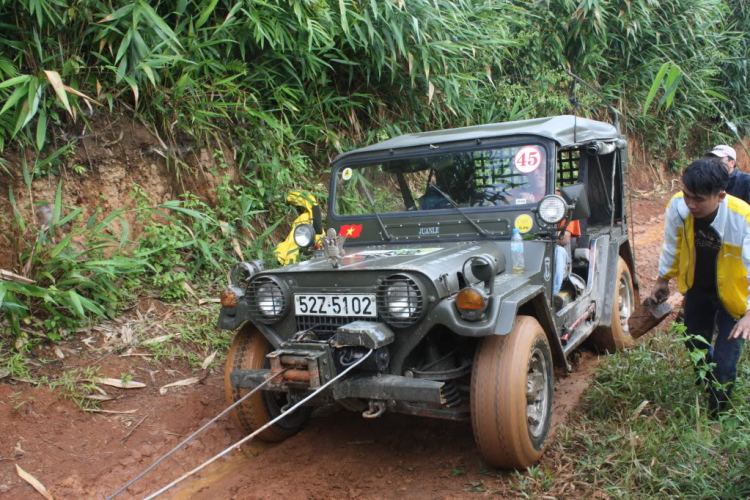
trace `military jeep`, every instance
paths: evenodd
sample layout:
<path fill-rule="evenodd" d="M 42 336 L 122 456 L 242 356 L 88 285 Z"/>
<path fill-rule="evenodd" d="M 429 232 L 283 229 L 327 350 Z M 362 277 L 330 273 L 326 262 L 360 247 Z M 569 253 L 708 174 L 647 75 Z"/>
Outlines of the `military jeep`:
<path fill-rule="evenodd" d="M 277 378 L 231 411 L 236 424 L 245 432 L 255 431 L 362 359 L 362 363 L 301 407 L 260 433 L 261 440 L 283 440 L 301 429 L 313 408 L 335 402 L 370 419 L 389 411 L 450 420 L 470 420 L 477 445 L 488 465 L 521 470 L 539 461 L 550 429 L 554 387 L 553 367 L 571 371 L 570 354 L 585 341 L 602 350 L 620 349 L 633 343 L 626 324 L 637 298 L 633 253 L 629 241 L 624 186 L 628 157 L 626 141 L 616 125 L 570 115 L 405 135 L 340 155 L 333 162 L 323 250 L 316 250 L 309 260 L 268 271 L 259 263 L 240 263 L 232 270 L 232 283 L 223 293 L 218 328 L 237 330 L 226 364 L 225 387 L 228 404 L 276 374 Z M 319 209 L 313 223 L 295 228 L 295 240 L 300 247 L 311 246 L 323 231 Z M 581 232 L 564 247 L 569 265 L 556 270 L 556 252 L 565 230 L 578 219 Z M 513 268 L 510 239 L 515 228 L 523 237 L 524 268 Z M 554 294 L 553 284 L 556 273 L 563 277 L 560 289 Z"/>

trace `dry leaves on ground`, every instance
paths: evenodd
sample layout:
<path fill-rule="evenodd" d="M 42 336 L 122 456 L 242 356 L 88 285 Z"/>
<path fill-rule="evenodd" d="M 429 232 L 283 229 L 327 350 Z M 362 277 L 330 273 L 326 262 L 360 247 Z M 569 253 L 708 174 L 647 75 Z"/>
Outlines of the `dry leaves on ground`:
<path fill-rule="evenodd" d="M 185 386 L 192 385 L 197 383 L 201 380 L 196 377 L 192 377 L 185 379 L 167 384 L 161 387 L 159 391 L 162 395 L 166 394 L 168 388 L 173 387 Z"/>
<path fill-rule="evenodd" d="M 206 370 L 211 363 L 215 358 L 217 354 L 218 351 L 213 351 L 209 356 L 205 358 L 201 366 L 201 370 Z"/>
<path fill-rule="evenodd" d="M 33 476 L 24 470 L 16 464 L 16 469 L 17 473 L 21 478 L 27 482 L 37 491 L 48 500 L 54 500 L 53 496 L 49 493 L 42 483 Z"/>
<path fill-rule="evenodd" d="M 144 383 L 130 380 L 126 381 L 121 379 L 109 378 L 98 378 L 91 381 L 94 383 L 127 389 L 143 388 L 147 386 Z"/>
<path fill-rule="evenodd" d="M 132 414 L 136 412 L 137 411 L 136 409 L 130 410 L 124 410 L 120 411 L 116 410 L 91 409 L 90 409 L 86 410 L 86 411 L 94 413 L 116 414 Z"/>
<path fill-rule="evenodd" d="M 147 345 L 157 343 L 165 342 L 169 340 L 175 336 L 176 335 L 169 334 L 167 335 L 163 335 L 148 339 L 141 342 L 140 341 L 140 345 Z"/>

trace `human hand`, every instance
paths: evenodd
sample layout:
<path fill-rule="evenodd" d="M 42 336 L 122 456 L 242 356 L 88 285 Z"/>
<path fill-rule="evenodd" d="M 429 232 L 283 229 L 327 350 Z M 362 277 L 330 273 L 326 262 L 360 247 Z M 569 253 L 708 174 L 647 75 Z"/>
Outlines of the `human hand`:
<path fill-rule="evenodd" d="M 735 325 L 731 332 L 730 331 L 729 339 L 742 338 L 745 340 L 750 340 L 750 314 L 746 313 Z"/>
<path fill-rule="evenodd" d="M 669 285 L 669 280 L 661 277 L 656 280 L 651 292 L 650 297 L 653 301 L 657 303 L 661 303 L 665 301 L 669 296 L 670 292 Z"/>

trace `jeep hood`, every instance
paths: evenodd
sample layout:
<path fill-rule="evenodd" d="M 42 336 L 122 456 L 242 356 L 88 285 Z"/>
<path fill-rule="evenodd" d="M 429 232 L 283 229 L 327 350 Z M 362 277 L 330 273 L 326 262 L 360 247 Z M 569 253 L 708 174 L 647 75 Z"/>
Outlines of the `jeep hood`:
<path fill-rule="evenodd" d="M 465 261 L 470 257 L 480 255 L 489 255 L 496 261 L 498 273 L 505 268 L 505 257 L 498 243 L 493 241 L 472 242 L 442 242 L 396 245 L 381 245 L 346 247 L 342 265 L 334 269 L 326 257 L 316 257 L 310 260 L 276 269 L 269 272 L 280 273 L 335 272 L 337 273 L 386 270 L 393 271 L 411 271 L 421 273 L 434 280 L 443 274 L 460 272 Z"/>

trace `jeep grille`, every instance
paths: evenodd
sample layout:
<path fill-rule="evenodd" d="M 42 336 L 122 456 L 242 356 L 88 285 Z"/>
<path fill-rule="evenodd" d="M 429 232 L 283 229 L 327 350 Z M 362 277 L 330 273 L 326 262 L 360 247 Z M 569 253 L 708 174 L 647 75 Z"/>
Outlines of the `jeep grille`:
<path fill-rule="evenodd" d="M 296 318 L 297 331 L 302 331 L 311 330 L 320 337 L 325 337 L 334 334 L 338 328 L 345 325 L 358 320 L 366 321 L 383 322 L 380 317 L 375 318 L 369 317 L 359 317 L 355 316 L 347 317 L 332 316 L 328 317 L 320 316 L 302 316 L 298 315 Z"/>

